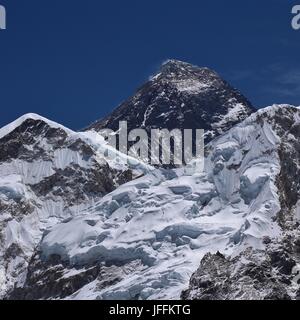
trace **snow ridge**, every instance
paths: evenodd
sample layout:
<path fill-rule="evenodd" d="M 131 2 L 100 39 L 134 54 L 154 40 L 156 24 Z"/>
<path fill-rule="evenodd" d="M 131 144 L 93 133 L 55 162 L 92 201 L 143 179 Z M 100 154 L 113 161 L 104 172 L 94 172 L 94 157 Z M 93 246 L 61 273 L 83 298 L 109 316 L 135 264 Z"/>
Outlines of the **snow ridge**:
<path fill-rule="evenodd" d="M 33 113 L 29 113 L 20 117 L 16 120 L 11 123 L 0 129 L 0 139 L 7 135 L 13 131 L 17 128 L 23 123 L 27 120 L 30 119 L 38 121 L 42 121 L 46 123 L 51 127 L 55 128 L 59 128 L 69 133 L 72 133 L 72 131 L 61 125 L 37 114 Z"/>

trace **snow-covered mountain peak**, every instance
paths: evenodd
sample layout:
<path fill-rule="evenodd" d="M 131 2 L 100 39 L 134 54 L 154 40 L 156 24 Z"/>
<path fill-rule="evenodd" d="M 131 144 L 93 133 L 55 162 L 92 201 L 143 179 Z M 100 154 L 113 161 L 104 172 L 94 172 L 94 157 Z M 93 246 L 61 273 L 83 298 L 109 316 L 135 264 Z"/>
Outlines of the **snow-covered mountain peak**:
<path fill-rule="evenodd" d="M 178 77 L 181 78 L 186 77 L 186 78 L 190 77 L 194 77 L 198 76 L 198 80 L 201 81 L 201 78 L 208 78 L 208 77 L 221 80 L 220 76 L 214 71 L 206 67 L 200 67 L 193 65 L 192 64 L 180 61 L 171 59 L 162 64 L 158 73 L 158 75 L 164 76 L 168 78 L 174 78 Z"/>
<path fill-rule="evenodd" d="M 238 127 L 246 125 L 253 122 L 264 122 L 270 124 L 273 128 L 279 135 L 283 135 L 287 132 L 292 131 L 292 129 L 298 126 L 300 122 L 300 108 L 289 104 L 276 104 L 260 109 L 255 113 L 254 113 L 237 125 Z"/>
<path fill-rule="evenodd" d="M 176 60 L 169 60 L 163 64 L 157 74 L 150 79 L 153 81 L 161 82 L 160 83 L 162 87 L 166 86 L 167 87 L 171 85 L 176 90 L 180 92 L 184 92 L 191 95 L 198 95 L 206 91 L 221 88 L 225 83 L 218 74 L 214 71 L 206 67 L 198 67 L 188 63 Z"/>
<path fill-rule="evenodd" d="M 74 132 L 54 122 L 35 114 L 26 114 L 0 130 L 0 298 L 18 282 L 23 282 L 28 262 L 45 230 L 66 219 L 75 216 L 84 209 L 92 205 L 119 186 L 131 180 L 149 170 L 147 166 L 140 164 L 138 160 L 130 161 L 125 155 L 121 155 L 110 147 L 111 152 L 115 152 L 116 159 L 105 158 L 106 143 L 102 137 L 97 134 Z"/>
<path fill-rule="evenodd" d="M 187 62 L 182 61 L 174 59 L 169 59 L 162 63 L 162 65 L 160 67 L 160 71 L 163 72 L 170 73 L 174 72 L 173 73 L 181 71 L 184 72 L 192 72 L 196 70 L 202 70 L 207 72 L 213 74 L 217 75 L 217 73 L 207 67 L 200 67 Z"/>
<path fill-rule="evenodd" d="M 33 113 L 27 113 L 5 126 L 0 129 L 0 139 L 4 137 L 6 135 L 12 132 L 22 125 L 27 122 L 27 123 L 31 122 L 32 126 L 34 126 L 34 124 L 43 123 L 54 129 L 61 129 L 67 133 L 72 133 L 72 131 L 65 127 L 57 123 L 37 114 Z M 26 127 L 26 123 L 25 126 L 23 127 Z"/>

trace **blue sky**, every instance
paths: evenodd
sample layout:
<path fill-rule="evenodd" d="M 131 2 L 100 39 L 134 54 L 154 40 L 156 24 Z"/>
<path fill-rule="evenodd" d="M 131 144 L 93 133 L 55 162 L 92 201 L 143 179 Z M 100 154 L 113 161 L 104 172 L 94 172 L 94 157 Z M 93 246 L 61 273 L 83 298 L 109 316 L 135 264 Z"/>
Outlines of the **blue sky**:
<path fill-rule="evenodd" d="M 291 27 L 291 10 L 293 5 L 300 4 L 300 0 L 253 0 L 249 1 L 233 0 L 181 0 L 81 0 L 0 0 L 7 10 L 7 30 L 0 33 L 0 127 L 27 112 L 35 112 L 52 119 L 74 129 L 79 129 L 108 113 L 131 94 L 168 58 L 175 58 L 214 69 L 235 86 L 258 107 L 278 103 L 288 103 L 300 105 L 300 31 L 294 31 Z"/>

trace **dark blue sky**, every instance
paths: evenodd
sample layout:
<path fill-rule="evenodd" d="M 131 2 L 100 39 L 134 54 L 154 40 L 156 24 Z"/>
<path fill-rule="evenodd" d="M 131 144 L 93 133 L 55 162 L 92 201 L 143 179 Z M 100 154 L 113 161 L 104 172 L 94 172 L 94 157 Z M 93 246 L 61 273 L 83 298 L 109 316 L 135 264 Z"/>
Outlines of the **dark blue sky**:
<path fill-rule="evenodd" d="M 294 4 L 300 4 L 300 0 L 253 0 L 249 1 L 233 0 L 98 0 L 0 0 L 0 4 L 6 5 L 8 30 L 0 32 L 0 127 L 26 112 L 35 112 L 50 118 L 74 129 L 80 129 L 106 114 L 123 100 L 134 93 L 135 89 L 152 75 L 162 62 L 169 58 L 175 58 L 199 65 L 213 68 L 240 90 L 257 106 L 261 106 L 283 102 L 300 105 L 300 31 L 294 31 L 291 27 L 291 9 Z"/>

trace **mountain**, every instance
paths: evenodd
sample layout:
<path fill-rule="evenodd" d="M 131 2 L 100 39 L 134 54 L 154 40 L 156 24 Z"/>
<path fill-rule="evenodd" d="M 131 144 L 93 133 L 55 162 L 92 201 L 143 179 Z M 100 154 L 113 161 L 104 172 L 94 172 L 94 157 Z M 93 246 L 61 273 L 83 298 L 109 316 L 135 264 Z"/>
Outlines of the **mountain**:
<path fill-rule="evenodd" d="M 124 155 L 120 155 L 119 159 L 109 160 L 105 158 L 106 143 L 103 138 L 94 133 L 76 133 L 56 123 L 35 114 L 27 114 L 0 130 L 0 298 L 17 284 L 24 282 L 28 264 L 36 248 L 42 239 L 44 232 L 58 223 L 71 218 L 82 212 L 123 183 L 130 181 L 148 170 L 146 166 L 133 159 L 128 160 Z"/>
<path fill-rule="evenodd" d="M 208 144 L 204 172 L 193 174 L 181 169 L 166 170 L 156 169 L 137 179 L 122 185 L 76 216 L 55 225 L 47 230 L 35 250 L 29 263 L 26 276 L 6 297 L 12 299 L 175 299 L 181 297 L 185 299 L 296 299 L 299 295 L 299 226 L 300 174 L 299 170 L 300 152 L 299 138 L 300 132 L 300 109 L 289 105 L 276 105 L 258 111 Z"/>
<path fill-rule="evenodd" d="M 121 299 L 197 299 L 201 300 L 258 299 L 299 299 L 300 249 L 300 143 L 300 108 L 288 105 L 275 105 L 255 112 L 248 101 L 214 72 L 206 68 L 199 68 L 183 62 L 171 60 L 163 64 L 160 71 L 131 98 L 104 120 L 97 122 L 84 132 L 76 132 L 35 114 L 27 114 L 0 130 L 0 299 L 64 299 L 68 300 Z M 112 148 L 98 132 L 103 128 L 118 129 L 120 120 L 127 120 L 129 130 L 141 127 L 149 131 L 154 128 L 206 129 L 206 146 L 203 172 L 189 170 L 204 159 L 196 159 L 183 168 L 151 167 Z"/>
<path fill-rule="evenodd" d="M 146 83 L 130 98 L 121 104 L 118 108 L 105 118 L 94 123 L 87 129 L 97 131 L 106 128 L 118 131 L 120 121 L 127 121 L 129 130 L 140 128 L 146 129 L 149 133 L 151 129 L 201 129 L 206 130 L 206 140 L 207 142 L 218 135 L 223 133 L 234 125 L 243 120 L 255 110 L 249 101 L 225 81 L 215 72 L 207 68 L 200 68 L 187 63 L 175 60 L 169 60 L 162 65 L 158 73 L 154 76 Z"/>

